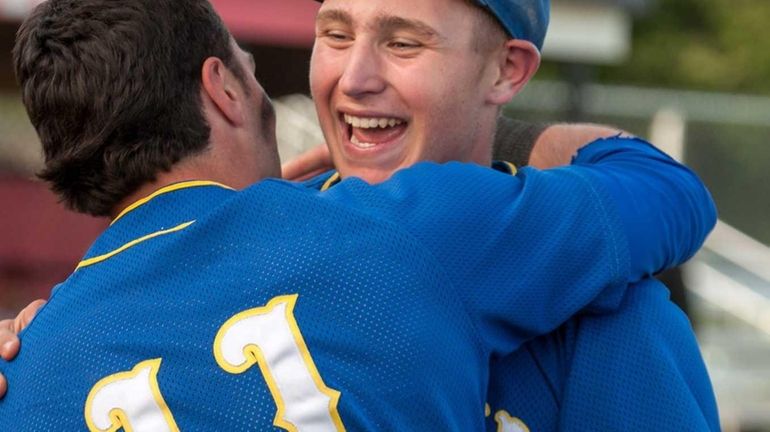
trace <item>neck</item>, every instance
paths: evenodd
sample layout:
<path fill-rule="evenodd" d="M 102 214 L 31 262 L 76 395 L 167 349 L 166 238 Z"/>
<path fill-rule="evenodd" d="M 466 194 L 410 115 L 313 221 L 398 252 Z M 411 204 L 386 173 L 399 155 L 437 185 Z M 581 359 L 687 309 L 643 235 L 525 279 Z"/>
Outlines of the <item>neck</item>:
<path fill-rule="evenodd" d="M 253 163 L 240 164 L 237 155 L 230 157 L 222 156 L 222 146 L 212 144 L 209 149 L 198 155 L 187 158 L 173 165 L 170 171 L 157 173 L 155 180 L 140 185 L 135 191 L 128 195 L 115 206 L 109 214 L 113 219 L 127 207 L 139 200 L 166 186 L 181 182 L 195 180 L 204 180 L 216 182 L 237 190 L 246 188 L 267 177 L 276 176 L 280 177 L 280 165 L 275 155 L 275 161 L 269 159 L 265 164 Z"/>
<path fill-rule="evenodd" d="M 470 157 L 470 161 L 483 166 L 490 166 L 493 158 L 493 148 L 496 129 L 496 121 L 483 122 L 486 126 L 481 126 L 476 137 L 476 143 L 471 152 Z"/>
<path fill-rule="evenodd" d="M 476 121 L 472 124 L 473 130 L 472 135 L 473 144 L 468 155 L 467 162 L 472 162 L 484 166 L 490 166 L 493 158 L 493 149 L 498 118 L 500 114 L 500 107 L 489 105 L 475 113 Z"/>

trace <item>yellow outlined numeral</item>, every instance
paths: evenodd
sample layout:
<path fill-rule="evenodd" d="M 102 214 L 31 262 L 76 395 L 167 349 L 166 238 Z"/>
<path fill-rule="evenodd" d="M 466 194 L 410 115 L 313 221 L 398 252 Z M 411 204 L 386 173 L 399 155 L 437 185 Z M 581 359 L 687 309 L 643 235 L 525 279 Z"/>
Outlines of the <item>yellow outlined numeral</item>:
<path fill-rule="evenodd" d="M 344 431 L 345 429 L 337 409 L 340 393 L 325 385 L 313 361 L 300 331 L 293 312 L 298 294 L 275 297 L 265 306 L 244 311 L 227 320 L 217 333 L 213 349 L 216 360 L 220 367 L 231 374 L 242 374 L 253 366 L 258 365 L 276 404 L 277 410 L 273 425 L 292 432 L 317 431 Z"/>
<path fill-rule="evenodd" d="M 162 360 L 158 358 L 141 362 L 130 371 L 117 373 L 102 379 L 93 387 L 87 398 L 84 415 L 89 430 L 93 432 L 113 432 L 122 428 L 125 432 L 178 432 L 179 430 L 171 413 L 160 391 L 157 376 Z"/>
<path fill-rule="evenodd" d="M 494 418 L 497 424 L 497 432 L 530 432 L 530 431 L 526 424 L 517 417 L 512 417 L 507 411 L 503 410 L 496 411 L 496 413 Z"/>

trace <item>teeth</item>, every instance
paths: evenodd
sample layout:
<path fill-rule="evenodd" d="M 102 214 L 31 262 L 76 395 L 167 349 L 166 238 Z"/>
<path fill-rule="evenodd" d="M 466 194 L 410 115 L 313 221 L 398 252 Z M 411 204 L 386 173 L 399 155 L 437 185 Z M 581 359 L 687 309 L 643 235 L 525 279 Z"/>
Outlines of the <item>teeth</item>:
<path fill-rule="evenodd" d="M 367 118 L 357 117 L 346 114 L 344 116 L 344 121 L 355 128 L 369 129 L 370 128 L 382 128 L 393 127 L 402 124 L 402 120 L 394 118 Z"/>
<path fill-rule="evenodd" d="M 377 144 L 369 143 L 364 143 L 359 141 L 355 136 L 351 136 L 350 142 L 360 148 L 364 148 L 364 149 L 373 147 Z"/>

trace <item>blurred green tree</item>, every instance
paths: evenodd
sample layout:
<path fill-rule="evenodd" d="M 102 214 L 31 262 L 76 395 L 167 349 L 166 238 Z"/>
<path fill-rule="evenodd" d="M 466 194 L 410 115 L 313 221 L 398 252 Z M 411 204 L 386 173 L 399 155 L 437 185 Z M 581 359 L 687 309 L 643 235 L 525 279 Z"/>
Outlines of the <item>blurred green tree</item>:
<path fill-rule="evenodd" d="M 657 0 L 657 4 L 648 15 L 636 21 L 634 27 L 633 52 L 628 62 L 618 67 L 604 67 L 600 69 L 600 80 L 606 82 L 617 82 L 668 87 L 761 94 L 770 94 L 770 0 Z"/>

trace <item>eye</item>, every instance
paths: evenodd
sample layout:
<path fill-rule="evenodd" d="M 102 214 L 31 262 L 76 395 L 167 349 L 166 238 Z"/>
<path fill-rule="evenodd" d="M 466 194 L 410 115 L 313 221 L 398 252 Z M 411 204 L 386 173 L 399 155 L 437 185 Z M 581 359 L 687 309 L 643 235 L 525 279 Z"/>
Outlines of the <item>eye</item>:
<path fill-rule="evenodd" d="M 352 40 L 352 37 L 348 33 L 338 30 L 327 30 L 322 32 L 321 37 L 332 43 L 338 44 L 348 42 Z"/>
<path fill-rule="evenodd" d="M 389 42 L 388 46 L 396 50 L 403 51 L 411 50 L 419 48 L 423 45 L 415 41 L 398 39 Z"/>
<path fill-rule="evenodd" d="M 388 41 L 386 44 L 387 49 L 393 56 L 403 58 L 412 58 L 418 56 L 423 50 L 425 46 L 424 44 L 413 39 L 395 38 Z"/>

